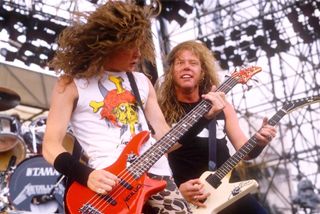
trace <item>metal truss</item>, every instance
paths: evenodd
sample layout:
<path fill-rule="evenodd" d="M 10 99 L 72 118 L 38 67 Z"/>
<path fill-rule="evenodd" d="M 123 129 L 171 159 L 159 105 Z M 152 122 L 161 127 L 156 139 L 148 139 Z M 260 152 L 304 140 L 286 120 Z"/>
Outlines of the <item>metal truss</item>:
<path fill-rule="evenodd" d="M 160 26 L 159 31 L 161 35 L 160 45 L 166 54 L 174 45 L 189 39 L 197 39 L 206 43 L 220 63 L 222 77 L 226 74 L 230 75 L 235 67 L 241 66 L 256 65 L 262 67 L 262 71 L 253 77 L 256 81 L 251 81 L 252 88 L 248 90 L 248 86 L 236 86 L 227 97 L 233 104 L 239 116 L 241 125 L 248 136 L 252 136 L 260 127 L 264 116 L 270 117 L 282 107 L 285 101 L 289 101 L 310 96 L 319 96 L 320 92 L 320 29 L 319 25 L 320 5 L 316 1 L 308 0 L 295 1 L 279 0 L 266 1 L 258 0 L 219 1 L 207 0 L 200 3 L 196 1 L 185 1 L 194 7 L 192 14 L 187 17 L 187 22 L 182 27 L 176 22 L 159 18 Z M 249 178 L 256 178 L 260 185 L 258 196 L 260 201 L 269 209 L 270 213 L 319 213 L 320 199 L 320 104 L 316 103 L 298 109 L 285 116 L 277 126 L 278 133 L 276 137 L 256 160 L 242 163 L 238 170 L 244 179 Z M 303 189 L 303 184 L 309 184 L 309 189 Z M 309 196 L 302 191 L 308 191 Z M 185 13 L 180 9 L 180 14 Z"/>
<path fill-rule="evenodd" d="M 250 89 L 245 85 L 235 87 L 227 97 L 234 106 L 239 116 L 241 125 L 248 136 L 252 136 L 260 127 L 264 116 L 270 117 L 282 107 L 284 102 L 320 94 L 320 29 L 319 25 L 320 7 L 318 1 L 306 0 L 197 0 L 182 1 L 193 7 L 192 12 L 181 9 L 173 8 L 174 14 L 180 14 L 180 22 L 167 20 L 160 15 L 157 19 L 158 37 L 161 51 L 165 54 L 174 46 L 182 41 L 193 39 L 198 39 L 204 42 L 211 48 L 221 67 L 221 81 L 225 75 L 231 74 L 233 69 L 239 66 L 256 65 L 262 67 L 262 71 L 253 77 L 256 81 L 250 81 Z M 244 179 L 255 178 L 261 184 L 257 195 L 260 201 L 269 209 L 270 213 L 319 213 L 320 196 L 320 148 L 319 144 L 320 132 L 320 107 L 319 102 L 296 110 L 285 116 L 277 126 L 278 135 L 255 161 L 241 163 L 238 170 Z M 61 1 L 19 0 L 3 0 L 1 5 L 11 9 L 19 5 L 26 16 L 41 15 L 43 20 L 52 20 L 56 23 L 64 25 L 68 24 L 74 12 L 82 11 L 81 6 L 87 5 L 85 0 Z M 1 41 L 13 47 L 23 45 L 18 41 L 5 41 Z M 308 184 L 309 180 L 311 184 L 308 194 L 303 195 L 303 184 Z M 164 0 L 160 3 L 170 5 L 168 0 Z M 172 0 L 177 7 L 180 1 Z M 100 4 L 106 1 L 91 1 Z M 22 25 L 19 32 L 26 30 Z M 186 17 L 186 22 L 182 27 L 179 23 L 184 23 Z M 314 197 L 308 198 L 307 195 Z"/>

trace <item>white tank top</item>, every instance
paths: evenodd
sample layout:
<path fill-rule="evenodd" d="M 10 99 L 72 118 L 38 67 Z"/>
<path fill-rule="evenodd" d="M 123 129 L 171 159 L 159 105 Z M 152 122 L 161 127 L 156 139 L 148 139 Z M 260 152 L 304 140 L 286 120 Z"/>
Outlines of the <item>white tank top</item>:
<path fill-rule="evenodd" d="M 95 77 L 88 80 L 80 79 L 75 79 L 74 81 L 77 87 L 79 97 L 77 105 L 72 115 L 70 123 L 73 133 L 82 147 L 85 153 L 89 158 L 89 166 L 98 169 L 106 168 L 115 162 L 124 148 L 134 135 L 144 130 L 148 130 L 148 126 L 143 113 L 138 104 L 131 89 L 130 83 L 125 72 L 106 72 L 106 75 L 102 78 Z M 147 102 L 148 94 L 149 90 L 147 77 L 143 74 L 138 72 L 133 72 L 143 105 Z M 171 175 L 171 171 L 166 157 L 162 156 L 150 169 L 148 172 L 159 175 Z M 149 140 L 143 144 L 140 150 L 140 154 L 146 151 L 156 140 L 150 136 Z"/>

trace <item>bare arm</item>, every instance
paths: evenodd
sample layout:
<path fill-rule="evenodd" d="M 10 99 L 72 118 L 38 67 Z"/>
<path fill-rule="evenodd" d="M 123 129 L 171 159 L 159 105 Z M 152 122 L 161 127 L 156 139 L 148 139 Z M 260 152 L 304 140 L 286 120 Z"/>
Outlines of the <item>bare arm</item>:
<path fill-rule="evenodd" d="M 46 128 L 45 137 L 44 135 L 43 152 L 44 158 L 53 165 L 58 155 L 62 153 L 66 152 L 62 144 L 74 106 L 75 101 L 78 97 L 77 89 L 74 82 L 66 85 L 63 80 L 59 80 L 56 84 L 53 90 L 52 97 L 51 105 L 47 121 Z M 117 177 L 111 173 L 107 171 L 103 170 L 93 170 L 89 175 L 86 181 L 86 185 L 92 190 L 96 192 L 104 194 L 111 190 L 117 182 Z M 77 177 L 82 177 L 83 170 L 76 173 L 81 174 Z M 76 174 L 72 168 L 73 171 L 72 174 Z"/>
<path fill-rule="evenodd" d="M 150 124 L 153 128 L 155 132 L 154 136 L 156 140 L 158 140 L 166 134 L 170 129 L 170 128 L 166 121 L 157 101 L 156 94 L 154 89 L 153 86 L 150 81 L 148 81 L 149 87 L 149 93 L 147 102 L 145 108 L 145 113 L 148 120 Z M 169 151 L 169 152 L 174 150 L 182 146 L 178 143 L 176 143 Z"/>
<path fill-rule="evenodd" d="M 66 151 L 62 145 L 64 136 L 66 135 L 66 132 L 73 108 L 74 102 L 78 95 L 76 88 L 73 82 L 67 85 L 63 79 L 59 79 L 55 85 L 52 93 L 51 104 L 49 114 L 47 119 L 46 128 L 43 145 L 43 156 L 49 163 L 53 164 L 56 157 L 61 153 Z"/>
<path fill-rule="evenodd" d="M 247 142 L 248 139 L 240 127 L 238 117 L 232 105 L 228 102 L 226 102 L 226 105 L 223 111 L 225 115 L 225 120 L 226 132 L 229 139 L 235 149 L 237 150 L 243 145 Z"/>
<path fill-rule="evenodd" d="M 248 139 L 243 132 L 240 127 L 237 115 L 232 105 L 228 103 L 227 102 L 226 108 L 225 106 L 224 112 L 226 119 L 226 129 L 227 135 L 232 144 L 236 150 L 239 150 L 248 140 Z M 264 118 L 261 127 L 255 135 L 258 141 L 258 146 L 255 147 L 253 151 L 249 153 L 248 157 L 245 159 L 249 159 L 257 157 L 262 151 L 265 146 L 274 138 L 276 134 L 276 130 L 274 127 L 267 124 L 267 118 Z"/>

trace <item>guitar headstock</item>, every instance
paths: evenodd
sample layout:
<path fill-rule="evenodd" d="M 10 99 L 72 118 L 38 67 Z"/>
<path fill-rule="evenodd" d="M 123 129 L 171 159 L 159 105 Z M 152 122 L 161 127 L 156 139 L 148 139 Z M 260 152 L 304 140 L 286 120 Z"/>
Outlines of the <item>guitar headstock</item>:
<path fill-rule="evenodd" d="M 247 83 L 248 80 L 252 78 L 251 77 L 262 70 L 262 68 L 258 66 L 249 66 L 251 67 L 242 68 L 241 70 L 237 71 L 234 72 L 231 76 L 235 79 L 236 79 L 238 83 L 242 83 L 243 84 Z"/>
<path fill-rule="evenodd" d="M 306 105 L 309 105 L 313 103 L 320 102 L 320 96 L 312 96 L 308 97 L 295 100 L 285 102 L 285 103 L 282 108 L 282 110 L 286 111 L 288 113 L 298 108 L 302 107 Z"/>

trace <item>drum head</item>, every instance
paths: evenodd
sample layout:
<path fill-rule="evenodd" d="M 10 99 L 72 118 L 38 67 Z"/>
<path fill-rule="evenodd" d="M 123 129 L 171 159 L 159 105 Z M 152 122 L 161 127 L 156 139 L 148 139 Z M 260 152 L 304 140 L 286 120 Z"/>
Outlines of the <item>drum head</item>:
<path fill-rule="evenodd" d="M 58 182 L 61 176 L 42 156 L 34 156 L 34 157 L 27 159 L 20 163 L 14 172 L 9 179 L 9 200 L 16 210 L 30 211 L 33 213 L 64 213 L 63 204 L 63 199 L 65 188 L 61 181 L 58 185 Z"/>
<path fill-rule="evenodd" d="M 8 133 L 1 133 L 0 136 L 0 152 L 4 152 L 12 149 L 19 143 L 19 140 L 16 135 Z"/>
<path fill-rule="evenodd" d="M 19 121 L 16 117 L 3 115 L 0 115 L 0 152 L 4 152 L 10 150 L 16 146 L 18 142 L 17 138 L 14 136 L 19 136 L 20 132 L 20 127 L 21 125 Z"/>
<path fill-rule="evenodd" d="M 47 118 L 48 117 L 42 116 L 33 121 L 29 126 L 29 131 L 28 131 L 23 134 L 23 138 L 26 144 L 29 151 L 34 154 L 38 155 L 42 155 L 42 145 L 46 126 Z M 72 153 L 74 145 L 75 138 L 72 134 L 68 127 L 67 132 L 63 140 L 63 145 L 68 152 Z"/>
<path fill-rule="evenodd" d="M 9 139 L 13 141 L 15 141 L 15 146 L 9 150 L 8 150 L 4 152 L 0 152 L 0 171 L 5 171 L 7 168 L 11 157 L 14 156 L 16 157 L 16 161 L 14 165 L 15 166 L 25 159 L 26 155 L 26 148 L 24 142 L 20 137 L 15 135 L 16 134 L 6 133 L 7 134 L 2 133 L 1 135 L 0 133 L 0 139 Z"/>

